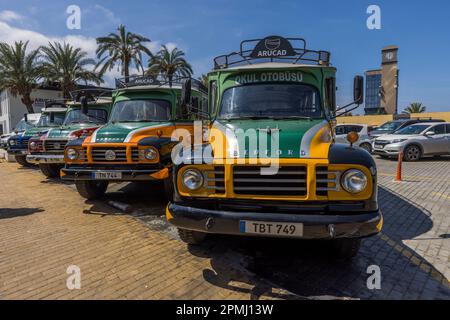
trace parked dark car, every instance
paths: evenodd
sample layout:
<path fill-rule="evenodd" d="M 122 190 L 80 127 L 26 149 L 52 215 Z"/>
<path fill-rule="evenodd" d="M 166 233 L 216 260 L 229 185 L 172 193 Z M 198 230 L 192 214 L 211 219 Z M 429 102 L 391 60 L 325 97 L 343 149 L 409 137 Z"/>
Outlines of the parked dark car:
<path fill-rule="evenodd" d="M 383 135 L 390 134 L 409 126 L 414 124 L 421 123 L 430 123 L 445 122 L 445 120 L 435 119 L 401 119 L 397 120 L 391 121 L 385 123 L 379 127 L 369 133 L 369 137 L 373 140 Z"/>

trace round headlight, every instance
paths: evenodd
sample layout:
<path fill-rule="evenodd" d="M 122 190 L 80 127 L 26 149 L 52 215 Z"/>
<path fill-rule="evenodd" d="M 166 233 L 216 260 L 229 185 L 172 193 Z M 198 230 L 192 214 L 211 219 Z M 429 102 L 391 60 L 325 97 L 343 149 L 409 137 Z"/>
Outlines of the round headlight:
<path fill-rule="evenodd" d="M 36 142 L 32 141 L 34 142 L 30 142 L 30 147 L 34 149 L 36 146 L 37 145 Z"/>
<path fill-rule="evenodd" d="M 152 148 L 151 148 L 144 150 L 144 155 L 145 159 L 149 160 L 153 160 L 157 158 L 158 154 L 157 151 Z"/>
<path fill-rule="evenodd" d="M 76 149 L 70 148 L 67 151 L 67 158 L 71 160 L 76 160 L 78 158 L 79 154 L 79 153 Z"/>
<path fill-rule="evenodd" d="M 367 177 L 362 171 L 355 169 L 351 169 L 353 170 L 349 170 L 344 173 L 341 179 L 341 184 L 342 186 L 347 192 L 355 194 L 362 192 L 367 186 Z"/>
<path fill-rule="evenodd" d="M 184 186 L 191 190 L 196 190 L 200 188 L 203 184 L 204 178 L 203 180 L 203 176 L 201 172 L 195 169 L 188 169 L 183 173 L 182 180 Z"/>
<path fill-rule="evenodd" d="M 16 143 L 15 139 L 10 139 L 9 142 L 10 145 L 12 146 L 16 144 Z"/>

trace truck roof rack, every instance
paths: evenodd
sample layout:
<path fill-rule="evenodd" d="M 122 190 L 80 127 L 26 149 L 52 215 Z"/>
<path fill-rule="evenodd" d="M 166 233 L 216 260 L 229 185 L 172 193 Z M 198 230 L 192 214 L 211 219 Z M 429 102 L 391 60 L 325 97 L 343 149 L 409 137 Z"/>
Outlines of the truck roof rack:
<path fill-rule="evenodd" d="M 45 99 L 44 102 L 44 109 L 55 108 L 68 108 L 66 104 L 66 100 L 62 99 Z"/>
<path fill-rule="evenodd" d="M 192 88 L 205 93 L 207 92 L 207 88 L 203 84 L 202 82 L 196 79 L 188 77 L 179 76 L 175 76 L 170 83 L 166 77 L 162 76 L 141 76 L 135 75 L 132 76 L 121 78 L 116 79 L 116 88 L 128 88 L 142 86 L 150 86 L 161 87 L 165 86 L 174 87 L 181 87 L 184 80 L 191 79 Z"/>
<path fill-rule="evenodd" d="M 74 103 L 75 102 L 80 102 L 81 97 L 85 97 L 87 98 L 89 102 L 93 102 L 96 103 L 100 98 L 107 99 L 112 99 L 112 89 L 94 88 L 88 88 L 90 89 L 85 89 L 77 90 L 70 92 L 70 96 Z"/>
<path fill-rule="evenodd" d="M 329 66 L 331 53 L 327 51 L 320 51 L 310 50 L 306 48 L 306 41 L 302 38 L 285 38 L 278 36 L 270 36 L 262 39 L 245 40 L 240 43 L 240 52 L 235 52 L 225 55 L 217 56 L 214 60 L 214 69 L 224 69 L 232 66 L 245 65 L 249 65 L 267 62 L 280 62 L 296 64 L 305 64 Z"/>

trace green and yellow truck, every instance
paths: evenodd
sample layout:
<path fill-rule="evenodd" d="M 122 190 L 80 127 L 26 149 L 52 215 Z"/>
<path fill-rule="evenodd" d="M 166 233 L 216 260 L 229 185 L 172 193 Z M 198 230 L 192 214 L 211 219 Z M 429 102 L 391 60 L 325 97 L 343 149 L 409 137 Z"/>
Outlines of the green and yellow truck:
<path fill-rule="evenodd" d="M 100 89 L 85 89 L 71 92 L 72 100 L 65 103 L 68 109 L 63 122 L 60 126 L 47 131 L 45 135 L 36 136 L 29 140 L 27 161 L 38 165 L 42 172 L 47 177 L 52 178 L 60 176 L 60 170 L 64 165 L 64 148 L 69 141 L 78 139 L 83 136 L 87 136 L 100 126 L 104 125 L 108 120 L 112 106 L 111 91 Z"/>
<path fill-rule="evenodd" d="M 30 125 L 26 130 L 19 134 L 13 135 L 9 140 L 9 145 L 8 154 L 14 154 L 16 162 L 23 166 L 31 164 L 27 161 L 28 147 L 30 139 L 41 136 L 50 130 L 61 125 L 67 111 L 67 107 L 60 101 L 49 101 L 44 101 L 45 105 L 42 109 L 37 121 L 34 125 Z M 25 119 L 24 124 L 28 123 L 32 115 L 25 115 Z"/>
<path fill-rule="evenodd" d="M 176 77 L 169 81 L 163 78 L 133 76 L 126 79 L 116 80 L 117 88 L 113 93 L 114 106 L 108 123 L 94 132 L 88 137 L 71 141 L 65 148 L 65 166 L 61 173 L 62 179 L 75 181 L 78 192 L 85 198 L 90 199 L 98 198 L 104 194 L 110 182 L 118 182 L 163 181 L 167 198 L 172 198 L 172 182 L 169 178 L 172 164 L 171 157 L 171 150 L 178 141 L 172 137 L 174 131 L 179 130 L 186 132 L 192 132 L 194 118 L 186 107 L 194 107 L 198 110 L 207 108 L 207 99 L 206 88 L 198 80 Z M 192 89 L 192 96 L 181 96 L 183 84 L 189 84 Z"/>
<path fill-rule="evenodd" d="M 214 58 L 214 70 L 208 74 L 210 119 L 205 140 L 195 144 L 194 149 L 204 150 L 186 161 L 178 161 L 173 170 L 174 198 L 167 207 L 166 214 L 168 221 L 178 228 L 180 238 L 190 244 L 198 244 L 209 234 L 220 234 L 301 239 L 329 239 L 339 257 L 351 258 L 357 254 L 362 238 L 379 234 L 384 220 L 377 203 L 377 170 L 375 162 L 368 152 L 352 146 L 357 134 L 349 134 L 349 144 L 336 144 L 334 131 L 336 114 L 336 69 L 330 65 L 330 52 L 309 50 L 304 39 L 272 36 L 266 38 L 242 41 L 240 51 Z M 357 76 L 354 81 L 354 101 L 351 106 L 363 103 L 363 77 Z"/>

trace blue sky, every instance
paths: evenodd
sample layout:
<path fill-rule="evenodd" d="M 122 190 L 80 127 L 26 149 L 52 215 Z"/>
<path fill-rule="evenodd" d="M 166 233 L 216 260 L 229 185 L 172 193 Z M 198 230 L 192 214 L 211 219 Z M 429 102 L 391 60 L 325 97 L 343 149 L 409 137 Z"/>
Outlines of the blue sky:
<path fill-rule="evenodd" d="M 290 1 L 180 0 L 163 1 L 157 0 L 102 1 L 66 0 L 53 1 L 35 0 L 0 0 L 0 41 L 11 41 L 28 37 L 38 44 L 50 40 L 66 40 L 78 45 L 91 53 L 95 48 L 95 37 L 114 31 L 119 23 L 123 23 L 131 31 L 145 35 L 153 41 L 151 48 L 155 50 L 162 44 L 173 44 L 184 50 L 197 75 L 207 72 L 212 66 L 212 57 L 239 49 L 240 40 L 262 37 L 275 34 L 290 37 L 302 37 L 306 39 L 310 48 L 331 51 L 333 64 L 338 68 L 338 104 L 350 102 L 352 79 L 355 74 L 363 74 L 366 70 L 379 67 L 381 60 L 381 48 L 392 44 L 399 45 L 400 91 L 399 97 L 400 111 L 411 102 L 423 102 L 430 111 L 450 111 L 450 57 L 446 57 L 450 51 L 450 2 L 445 0 L 411 1 L 368 1 L 354 0 Z M 66 25 L 66 7 L 72 4 L 78 5 L 82 11 L 81 30 L 67 30 Z M 367 30 L 367 7 L 372 4 L 380 5 L 381 10 L 382 30 Z M 118 74 L 111 73 L 110 79 Z"/>

